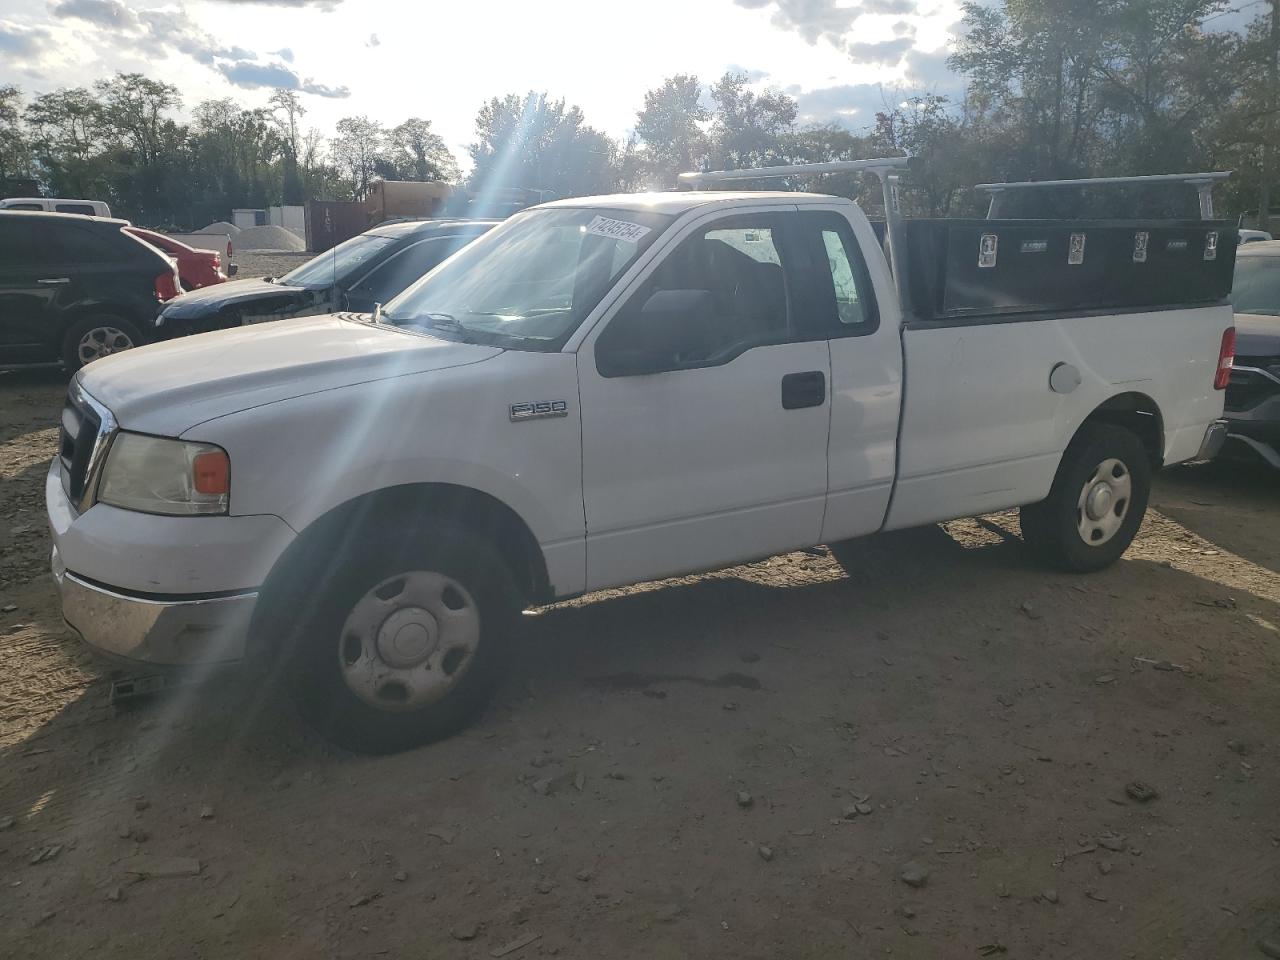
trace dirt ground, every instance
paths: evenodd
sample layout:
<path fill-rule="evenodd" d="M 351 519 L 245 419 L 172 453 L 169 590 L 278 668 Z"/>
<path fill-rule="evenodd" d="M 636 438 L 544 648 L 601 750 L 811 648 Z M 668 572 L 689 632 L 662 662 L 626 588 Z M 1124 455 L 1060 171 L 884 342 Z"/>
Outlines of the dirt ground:
<path fill-rule="evenodd" d="M 600 595 L 532 613 L 502 695 L 474 729 L 450 741 L 389 758 L 354 757 L 317 740 L 270 685 L 229 680 L 123 708 L 108 703 L 109 681 L 62 625 L 49 575 L 42 488 L 65 382 L 52 372 L 0 373 L 0 957 L 327 957 L 820 958 L 1249 958 L 1280 921 L 1280 488 L 1276 475 L 1229 465 L 1193 466 L 1161 474 L 1140 539 L 1112 571 L 1080 578 L 1048 573 L 1027 563 L 1012 515 L 955 523 L 867 551 L 866 569 L 850 579 L 819 549 L 724 572 Z M 1144 802 L 1125 791 L 1136 780 L 1159 794 Z"/>

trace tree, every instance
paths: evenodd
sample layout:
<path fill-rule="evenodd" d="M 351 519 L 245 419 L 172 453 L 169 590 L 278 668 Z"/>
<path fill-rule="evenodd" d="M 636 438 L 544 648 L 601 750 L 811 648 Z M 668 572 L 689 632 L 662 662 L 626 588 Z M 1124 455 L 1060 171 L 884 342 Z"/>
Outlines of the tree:
<path fill-rule="evenodd" d="M 748 80 L 746 74 L 727 72 L 709 91 L 716 108 L 711 131 L 712 138 L 711 163 L 718 168 L 737 168 L 763 166 L 784 162 L 786 153 L 786 140 L 792 129 L 798 113 L 796 100 L 780 92 L 770 91 L 758 94 L 748 89 Z"/>
<path fill-rule="evenodd" d="M 301 204 L 306 197 L 298 166 L 298 158 L 301 147 L 300 120 L 307 112 L 296 91 L 280 88 L 276 88 L 268 101 L 271 108 L 271 116 L 279 132 L 284 148 L 282 182 L 283 203 L 288 204 Z"/>
<path fill-rule="evenodd" d="M 980 180 L 984 157 L 980 155 L 982 138 L 974 133 L 965 116 L 954 114 L 946 97 L 931 94 L 911 97 L 901 104 L 877 113 L 875 125 L 867 139 L 868 153 L 877 156 L 910 156 L 914 158 L 913 166 L 904 186 L 903 207 L 908 214 L 930 217 L 953 216 L 959 206 L 966 213 L 974 213 L 971 186 Z"/>
<path fill-rule="evenodd" d="M 23 114 L 37 166 L 55 195 L 89 197 L 104 193 L 106 164 L 100 156 L 107 133 L 99 104 L 90 91 L 84 88 L 70 88 L 40 95 L 28 105 Z"/>
<path fill-rule="evenodd" d="M 223 215 L 235 206 L 263 207 L 280 201 L 282 188 L 281 161 L 288 149 L 270 113 L 264 109 L 246 109 L 230 98 L 203 102 L 196 107 L 189 139 L 191 162 L 191 193 L 203 212 L 198 219 L 208 220 Z"/>
<path fill-rule="evenodd" d="M 29 144 L 21 122 L 22 92 L 14 85 L 0 85 L 0 183 L 10 178 L 29 177 L 32 173 L 32 158 Z"/>
<path fill-rule="evenodd" d="M 995 171 L 1019 179 L 1048 179 L 1107 173 L 1164 172 L 1197 166 L 1205 157 L 1206 134 L 1215 113 L 1230 101 L 1235 80 L 1229 67 L 1239 38 L 1229 33 L 1212 34 L 1200 29 L 1206 18 L 1224 9 L 1223 0 L 1004 0 L 999 8 L 972 1 L 964 6 L 965 29 L 949 62 L 969 79 L 968 106 L 994 140 L 1003 140 L 1005 169 Z"/>
<path fill-rule="evenodd" d="M 128 144 L 140 166 L 153 166 L 171 141 L 174 124 L 163 116 L 165 111 L 181 107 L 181 100 L 176 87 L 167 83 L 151 80 L 138 73 L 119 73 L 110 80 L 98 81 L 95 85 L 103 123 Z"/>
<path fill-rule="evenodd" d="M 831 124 L 810 126 L 792 133 L 787 140 L 787 163 L 818 163 L 831 161 L 864 159 L 875 152 L 868 144 L 868 137 L 855 134 L 841 126 Z M 832 174 L 818 178 L 808 177 L 794 183 L 798 188 L 856 199 L 870 195 L 878 204 L 879 198 L 873 193 L 869 194 L 862 174 Z"/>
<path fill-rule="evenodd" d="M 655 188 L 674 185 L 678 173 L 698 169 L 707 155 L 708 139 L 703 127 L 710 120 L 710 111 L 701 102 L 702 89 L 696 75 L 678 74 L 663 81 L 662 85 L 645 93 L 643 108 L 638 112 L 635 132 L 643 148 L 638 161 L 647 183 Z"/>
<path fill-rule="evenodd" d="M 457 161 L 447 147 L 442 137 L 431 131 L 431 121 L 415 117 L 411 117 L 391 130 L 390 141 L 393 148 L 392 163 L 403 179 L 422 181 L 441 180 L 455 182 L 460 178 L 460 172 Z"/>
<path fill-rule="evenodd" d="M 579 107 L 567 107 L 564 100 L 551 101 L 543 94 L 531 92 L 523 97 L 514 94 L 492 99 L 481 108 L 476 120 L 477 141 L 470 146 L 474 167 L 471 179 L 472 190 L 522 188 L 559 196 L 605 193 L 616 188 L 619 181 L 618 146 L 611 138 L 587 125 Z"/>
<path fill-rule="evenodd" d="M 386 133 L 382 125 L 364 115 L 340 119 L 335 127 L 337 135 L 331 142 L 331 152 L 334 162 L 348 182 L 352 200 L 363 200 L 377 171 L 378 165 L 386 156 Z"/>

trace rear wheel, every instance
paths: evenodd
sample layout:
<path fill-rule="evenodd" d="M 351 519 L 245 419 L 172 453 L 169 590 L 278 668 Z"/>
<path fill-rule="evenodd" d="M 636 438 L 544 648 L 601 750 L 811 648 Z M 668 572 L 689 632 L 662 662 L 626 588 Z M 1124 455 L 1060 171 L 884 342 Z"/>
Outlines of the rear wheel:
<path fill-rule="evenodd" d="M 1048 497 L 1042 502 L 1021 508 L 1020 515 L 1024 543 L 1042 560 L 1061 569 L 1078 572 L 1096 571 L 1110 565 L 1127 550 L 1142 523 L 1149 497 L 1151 472 L 1148 452 L 1138 437 L 1122 427 L 1099 422 L 1084 425 L 1066 450 Z"/>
<path fill-rule="evenodd" d="M 69 372 L 74 372 L 89 363 L 102 357 L 138 346 L 144 342 L 142 335 L 136 326 L 129 321 L 115 315 L 93 315 L 78 321 L 66 333 L 63 343 L 63 363 Z"/>
<path fill-rule="evenodd" d="M 354 751 L 376 753 L 393 752 L 448 736 L 465 726 L 488 701 L 503 667 L 506 646 L 520 607 L 501 557 L 487 544 L 459 526 L 435 523 L 368 535 L 346 551 L 341 568 L 315 589 L 316 607 L 302 624 L 295 676 L 299 706 L 305 718 L 325 737 Z"/>

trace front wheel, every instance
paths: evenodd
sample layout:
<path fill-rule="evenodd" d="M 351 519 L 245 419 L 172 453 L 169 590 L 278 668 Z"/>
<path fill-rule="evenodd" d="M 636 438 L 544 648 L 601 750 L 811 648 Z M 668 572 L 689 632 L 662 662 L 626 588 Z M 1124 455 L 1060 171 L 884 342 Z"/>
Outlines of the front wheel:
<path fill-rule="evenodd" d="M 1082 427 L 1065 452 L 1048 497 L 1042 502 L 1021 508 L 1020 519 L 1024 541 L 1036 556 L 1053 566 L 1073 572 L 1097 571 L 1115 562 L 1131 544 L 1143 520 L 1149 498 L 1151 469 L 1148 452 L 1137 436 L 1122 427 L 1093 422 Z"/>
<path fill-rule="evenodd" d="M 339 569 L 315 590 L 316 609 L 302 621 L 295 676 L 299 706 L 305 718 L 327 739 L 360 753 L 390 753 L 442 738 L 464 727 L 487 702 L 499 676 L 520 606 L 501 557 L 483 540 L 455 525 L 432 523 L 368 534 L 345 552 Z"/>

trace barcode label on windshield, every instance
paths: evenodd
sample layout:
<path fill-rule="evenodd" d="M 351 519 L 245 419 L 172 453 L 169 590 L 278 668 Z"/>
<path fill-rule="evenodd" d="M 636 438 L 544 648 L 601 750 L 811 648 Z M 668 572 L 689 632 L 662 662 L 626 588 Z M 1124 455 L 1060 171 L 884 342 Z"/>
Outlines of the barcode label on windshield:
<path fill-rule="evenodd" d="M 639 224 L 596 215 L 586 228 L 587 233 L 611 238 L 630 243 L 636 243 L 649 233 L 651 229 Z"/>

